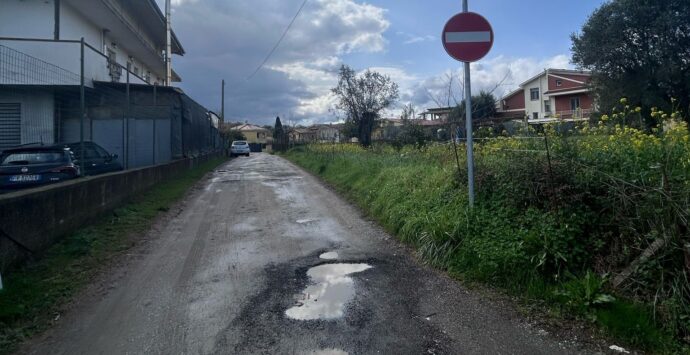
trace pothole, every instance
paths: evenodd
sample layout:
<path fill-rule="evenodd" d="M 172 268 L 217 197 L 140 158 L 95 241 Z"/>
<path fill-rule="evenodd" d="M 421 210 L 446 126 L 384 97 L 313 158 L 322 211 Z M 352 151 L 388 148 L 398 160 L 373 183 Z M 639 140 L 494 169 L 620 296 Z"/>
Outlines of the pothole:
<path fill-rule="evenodd" d="M 295 223 L 300 224 L 309 224 L 317 221 L 317 219 L 300 219 L 295 221 L 297 222 Z"/>
<path fill-rule="evenodd" d="M 367 270 L 373 267 L 368 264 L 358 264 L 338 263 L 336 264 L 325 264 L 310 268 L 307 273 L 312 283 L 297 297 L 297 305 L 287 309 L 285 313 L 287 317 L 299 320 L 334 319 L 342 317 L 344 313 L 344 306 L 351 300 L 354 295 L 354 281 L 349 275 Z"/>
<path fill-rule="evenodd" d="M 338 258 L 338 253 L 336 252 L 325 252 L 320 255 L 319 258 L 326 260 L 334 260 Z"/>
<path fill-rule="evenodd" d="M 348 355 L 348 352 L 344 351 L 340 349 L 323 349 L 319 350 L 314 350 L 301 353 L 304 355 Z"/>

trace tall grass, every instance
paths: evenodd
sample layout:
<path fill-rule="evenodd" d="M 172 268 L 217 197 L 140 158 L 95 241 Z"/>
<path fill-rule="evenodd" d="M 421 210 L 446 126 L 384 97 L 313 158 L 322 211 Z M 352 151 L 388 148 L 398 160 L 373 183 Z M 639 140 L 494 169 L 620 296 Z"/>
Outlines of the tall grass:
<path fill-rule="evenodd" d="M 501 137 L 480 141 L 476 150 L 477 205 L 473 208 L 468 207 L 465 170 L 457 168 L 452 145 L 433 145 L 420 148 L 379 146 L 366 150 L 353 145 L 315 145 L 293 149 L 286 155 L 289 159 L 319 175 L 355 201 L 403 241 L 415 247 L 427 262 L 468 280 L 484 282 L 547 304 L 562 316 L 587 320 L 634 346 L 661 352 L 676 352 L 682 346 L 678 340 L 690 335 L 690 304 L 687 263 L 683 247 L 688 242 L 687 219 L 690 209 L 690 149 L 687 126 L 676 122 L 662 131 L 648 132 L 615 124 L 586 125 L 566 135 L 557 133 L 556 127 L 549 127 L 543 133 L 529 132 L 529 139 Z M 660 239 L 664 244 L 634 270 L 629 278 L 615 288 L 610 283 L 611 278 L 639 258 L 645 249 Z M 464 163 L 464 147 L 459 147 L 459 153 Z M 543 135 L 548 135 L 548 155 Z"/>

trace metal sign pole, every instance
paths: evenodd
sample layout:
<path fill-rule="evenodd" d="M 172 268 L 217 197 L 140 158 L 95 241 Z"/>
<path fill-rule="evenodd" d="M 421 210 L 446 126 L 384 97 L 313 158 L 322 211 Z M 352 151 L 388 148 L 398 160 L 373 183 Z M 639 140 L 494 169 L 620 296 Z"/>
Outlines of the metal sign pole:
<path fill-rule="evenodd" d="M 471 93 L 471 83 L 470 62 L 464 62 L 464 77 L 466 113 L 466 140 L 467 154 L 468 176 L 468 193 L 470 206 L 474 206 L 474 199 L 475 195 L 474 186 L 474 167 L 473 144 L 473 131 L 472 116 Z M 468 0 L 463 0 L 463 12 L 468 13 Z"/>

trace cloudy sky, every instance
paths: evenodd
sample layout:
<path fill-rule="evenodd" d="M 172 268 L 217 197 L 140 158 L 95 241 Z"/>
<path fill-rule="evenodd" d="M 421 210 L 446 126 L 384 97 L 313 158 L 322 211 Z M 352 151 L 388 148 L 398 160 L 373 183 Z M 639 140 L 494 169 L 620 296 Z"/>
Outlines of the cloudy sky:
<path fill-rule="evenodd" d="M 252 76 L 281 35 L 304 0 L 173 0 L 173 28 L 188 54 L 183 57 L 175 57 L 173 66 L 184 80 L 180 85 L 188 94 L 212 110 L 220 110 L 220 79 L 226 79 L 226 120 L 270 124 L 276 116 L 303 124 L 336 121 L 340 115 L 332 109 L 334 101 L 329 91 L 337 81 L 337 70 L 343 62 L 358 70 L 372 69 L 389 75 L 401 86 L 401 100 L 385 114 L 393 117 L 403 104 L 412 103 L 420 110 L 453 101 L 447 93 L 449 78 L 454 80 L 452 94 L 457 100 L 461 95 L 461 64 L 454 61 L 443 51 L 439 36 L 447 19 L 461 10 L 461 0 L 309 0 L 282 43 L 264 67 Z M 518 84 L 546 68 L 570 68 L 570 34 L 579 30 L 591 12 L 605 0 L 520 0 L 470 0 L 470 10 L 484 15 L 494 26 L 495 44 L 490 54 L 472 66 L 473 91 L 494 89 L 497 96 L 516 88 Z M 165 1 L 158 0 L 162 8 Z"/>

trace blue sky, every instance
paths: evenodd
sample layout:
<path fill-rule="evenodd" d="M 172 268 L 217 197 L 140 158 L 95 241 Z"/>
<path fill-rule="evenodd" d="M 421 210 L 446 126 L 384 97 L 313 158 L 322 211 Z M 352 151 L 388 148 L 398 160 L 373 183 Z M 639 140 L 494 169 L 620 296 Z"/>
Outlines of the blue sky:
<path fill-rule="evenodd" d="M 226 94 L 226 119 L 234 121 L 246 121 L 263 124 L 272 122 L 277 114 L 301 124 L 335 121 L 343 117 L 334 108 L 334 100 L 329 89 L 335 85 L 337 69 L 343 62 L 358 70 L 371 68 L 389 75 L 401 86 L 401 100 L 385 114 L 394 117 L 402 105 L 412 103 L 419 111 L 435 106 L 441 101 L 451 101 L 447 94 L 450 78 L 459 83 L 461 65 L 446 55 L 440 41 L 440 33 L 447 19 L 461 10 L 461 0 L 369 0 L 310 0 L 282 43 L 265 67 L 251 79 L 247 79 L 275 43 L 301 4 L 302 0 L 173 0 L 173 27 L 188 53 L 183 58 L 174 58 L 174 68 L 183 78 L 182 88 L 210 109 L 217 110 L 220 105 L 219 82 L 222 77 L 228 82 Z M 491 53 L 473 67 L 473 88 L 493 90 L 497 97 L 514 88 L 521 82 L 547 67 L 570 67 L 570 34 L 579 31 L 588 17 L 605 0 L 526 0 L 518 1 L 496 0 L 470 0 L 470 10 L 484 15 L 494 26 L 495 43 Z M 457 86 L 452 93 L 454 99 L 462 94 Z"/>
<path fill-rule="evenodd" d="M 543 58 L 570 53 L 570 34 L 578 31 L 592 12 L 604 2 L 603 0 L 580 0 L 574 1 L 552 0 L 523 0 L 519 1 L 497 0 L 470 0 L 469 6 L 471 11 L 482 14 L 491 22 L 495 33 L 495 44 L 487 59 L 501 55 L 509 57 L 528 57 Z M 432 74 L 452 66 L 456 63 L 446 56 L 440 43 L 440 33 L 445 22 L 454 14 L 461 11 L 461 0 L 447 1 L 421 1 L 378 0 L 369 2 L 388 10 L 386 16 L 390 22 L 390 27 L 385 35 L 390 44 L 388 52 L 355 56 L 352 61 L 363 67 L 370 61 L 381 61 L 390 65 L 403 65 L 421 74 Z M 427 41 L 408 44 L 404 44 L 407 35 L 421 37 L 434 36 Z M 408 64 L 403 61 L 413 62 Z"/>

